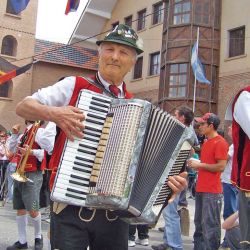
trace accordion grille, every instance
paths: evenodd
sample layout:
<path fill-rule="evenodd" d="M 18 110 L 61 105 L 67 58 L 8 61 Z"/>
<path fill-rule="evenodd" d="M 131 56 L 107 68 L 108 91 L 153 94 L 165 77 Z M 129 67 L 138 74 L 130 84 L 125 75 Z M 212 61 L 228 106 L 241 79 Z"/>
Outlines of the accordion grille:
<path fill-rule="evenodd" d="M 115 113 L 110 131 L 109 139 L 106 148 L 106 152 L 110 152 L 104 154 L 103 161 L 101 165 L 100 172 L 96 188 L 97 193 L 101 193 L 107 195 L 113 195 L 119 197 L 124 196 L 125 188 L 125 182 L 126 184 L 128 170 L 133 152 L 134 145 L 136 141 L 138 128 L 140 121 L 142 111 L 142 107 L 138 105 L 128 104 L 129 105 L 119 106 L 119 105 L 111 108 L 110 111 Z"/>

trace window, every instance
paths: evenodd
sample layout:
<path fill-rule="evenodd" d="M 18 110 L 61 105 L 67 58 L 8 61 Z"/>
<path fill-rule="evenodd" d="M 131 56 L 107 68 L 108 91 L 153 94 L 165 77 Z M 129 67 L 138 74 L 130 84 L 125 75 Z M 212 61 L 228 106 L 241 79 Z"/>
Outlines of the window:
<path fill-rule="evenodd" d="M 221 11 L 221 1 L 219 0 L 215 0 L 215 5 L 214 10 L 215 12 L 214 16 L 215 14 L 214 21 L 214 26 L 218 28 L 220 27 L 220 23 Z"/>
<path fill-rule="evenodd" d="M 159 75 L 160 73 L 160 52 L 157 52 L 150 55 L 150 66 L 149 75 Z"/>
<path fill-rule="evenodd" d="M 1 50 L 1 54 L 11 56 L 16 56 L 16 52 L 17 42 L 15 38 L 12 36 L 8 35 L 3 38 Z"/>
<path fill-rule="evenodd" d="M 202 24 L 209 25 L 210 23 L 210 8 L 211 8 L 210 4 L 212 4 L 211 0 L 196 0 L 195 7 L 195 14 L 194 19 L 195 17 L 195 23 L 198 24 Z"/>
<path fill-rule="evenodd" d="M 117 26 L 119 25 L 119 21 L 118 21 L 114 23 L 112 23 L 112 29 L 113 29 Z"/>
<path fill-rule="evenodd" d="M 9 95 L 9 90 L 11 82 L 12 81 L 8 81 L 0 85 L 0 97 L 8 97 Z"/>
<path fill-rule="evenodd" d="M 196 98 L 200 100 L 215 100 L 216 93 L 215 92 L 215 88 L 218 76 L 217 70 L 218 72 L 218 67 L 214 66 L 208 65 L 203 64 L 204 69 L 204 73 L 206 77 L 211 83 L 212 84 L 207 84 L 201 83 L 197 81 L 196 90 Z M 193 89 L 194 86 L 192 86 L 192 94 L 194 90 Z"/>
<path fill-rule="evenodd" d="M 245 26 L 235 29 L 229 31 L 229 57 L 232 57 L 242 55 L 245 53 Z"/>
<path fill-rule="evenodd" d="M 171 64 L 170 66 L 170 70 L 169 89 L 169 95 L 167 96 L 175 98 L 176 97 L 186 97 L 187 81 L 187 73 L 188 65 L 187 63 L 183 63 L 181 64 Z"/>
<path fill-rule="evenodd" d="M 146 14 L 146 9 L 144 9 L 138 12 L 138 17 L 137 30 L 139 31 L 145 28 L 145 22 L 146 18 L 145 20 Z"/>
<path fill-rule="evenodd" d="M 124 21 L 125 24 L 131 27 L 132 27 L 132 15 L 131 15 L 127 17 L 126 17 Z"/>
<path fill-rule="evenodd" d="M 142 71 L 143 61 L 143 57 L 139 57 L 139 59 L 138 57 L 134 68 L 134 77 L 132 78 L 137 79 L 142 77 Z"/>
<path fill-rule="evenodd" d="M 160 2 L 154 5 L 153 6 L 153 20 L 152 24 L 154 25 L 155 24 L 161 23 L 163 20 L 163 14 L 164 16 L 163 8 L 163 4 L 164 3 Z"/>
<path fill-rule="evenodd" d="M 10 0 L 7 0 L 6 13 L 12 14 L 14 15 L 18 15 L 20 14 L 16 14 L 12 7 L 11 2 Z"/>
<path fill-rule="evenodd" d="M 173 20 L 173 24 L 177 25 L 178 24 L 189 23 L 190 21 L 191 5 L 190 1 L 184 0 L 175 0 L 174 9 Z"/>

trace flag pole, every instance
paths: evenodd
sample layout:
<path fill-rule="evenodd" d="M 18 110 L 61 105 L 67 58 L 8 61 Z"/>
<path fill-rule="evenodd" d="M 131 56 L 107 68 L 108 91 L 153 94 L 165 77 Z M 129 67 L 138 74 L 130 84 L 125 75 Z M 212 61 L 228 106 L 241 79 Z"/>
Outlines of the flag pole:
<path fill-rule="evenodd" d="M 195 109 L 196 95 L 196 84 L 197 86 L 196 72 L 195 73 L 194 87 L 193 100 L 193 106 L 192 110 L 194 114 L 195 113 Z M 197 33 L 197 58 L 198 56 L 199 41 L 199 28 L 198 26 Z"/>

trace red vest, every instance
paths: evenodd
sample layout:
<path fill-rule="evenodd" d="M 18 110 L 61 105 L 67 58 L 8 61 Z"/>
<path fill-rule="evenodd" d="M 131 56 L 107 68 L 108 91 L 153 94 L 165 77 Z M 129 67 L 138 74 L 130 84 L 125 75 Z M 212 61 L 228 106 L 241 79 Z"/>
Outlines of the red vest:
<path fill-rule="evenodd" d="M 51 157 L 49 164 L 49 169 L 52 169 L 52 172 L 50 180 L 50 189 L 52 189 L 57 170 L 63 150 L 66 138 L 65 134 L 61 129 L 58 135 L 57 135 L 52 156 Z M 75 87 L 70 101 L 68 105 L 75 106 L 80 90 L 85 89 L 87 89 L 97 93 L 102 93 L 102 90 L 91 84 L 88 81 L 81 77 L 76 77 Z M 124 88 L 125 92 L 125 98 L 128 99 L 132 98 L 132 94 L 128 92 L 127 92 L 126 88 Z"/>
<path fill-rule="evenodd" d="M 231 177 L 232 183 L 242 190 L 250 192 L 250 141 L 248 137 L 237 122 L 236 122 L 233 117 L 232 130 L 232 135 L 234 147 L 233 164 L 232 169 L 232 173 Z M 233 113 L 234 111 L 235 104 L 239 96 L 242 91 L 246 91 L 250 92 L 250 86 L 249 86 L 245 88 L 239 91 L 239 92 L 235 97 L 233 103 L 232 109 Z"/>
<path fill-rule="evenodd" d="M 25 166 L 25 172 L 33 172 L 39 170 L 37 169 L 42 170 L 41 168 L 41 164 L 35 156 L 31 155 L 29 155 L 27 162 Z M 21 142 L 24 139 L 23 145 L 28 144 L 29 144 L 31 137 L 32 134 L 31 134 L 33 126 L 27 131 L 29 132 L 25 133 L 21 139 Z M 20 167 L 19 164 L 20 164 L 21 156 L 20 152 L 16 154 L 17 162 L 17 166 Z M 34 140 L 33 146 L 32 144 L 32 149 L 40 149 L 40 147 Z M 26 138 L 23 137 L 26 136 Z"/>

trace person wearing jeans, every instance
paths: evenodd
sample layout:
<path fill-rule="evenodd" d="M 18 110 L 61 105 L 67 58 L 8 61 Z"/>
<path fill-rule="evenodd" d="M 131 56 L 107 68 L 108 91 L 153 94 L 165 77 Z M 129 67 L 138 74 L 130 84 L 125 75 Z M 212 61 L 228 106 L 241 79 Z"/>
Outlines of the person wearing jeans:
<path fill-rule="evenodd" d="M 164 231 L 163 242 L 162 244 L 154 245 L 151 246 L 152 249 L 157 250 L 167 250 L 171 249 L 176 250 L 181 250 L 183 249 L 183 245 L 181 235 L 181 231 L 180 216 L 178 212 L 178 205 L 180 198 L 180 194 L 178 195 L 177 195 L 173 202 L 169 204 L 164 208 L 163 212 L 163 216 L 165 223 Z M 194 137 L 197 139 L 195 134 L 191 125 L 192 121 L 193 121 L 194 115 L 191 109 L 187 107 L 183 106 L 176 109 L 174 114 L 175 118 L 190 129 L 191 129 L 194 134 Z"/>
<path fill-rule="evenodd" d="M 165 226 L 163 239 L 165 244 L 170 247 L 174 250 L 183 250 L 183 245 L 181 236 L 180 217 L 177 208 L 179 200 L 180 195 L 178 195 L 173 202 L 168 205 L 163 211 L 163 217 L 165 221 Z M 175 223 L 172 222 L 174 221 Z"/>
<path fill-rule="evenodd" d="M 228 158 L 227 163 L 225 169 L 221 175 L 221 180 L 223 187 L 223 198 L 224 202 L 223 219 L 225 220 L 234 213 L 238 210 L 238 192 L 237 188 L 233 185 L 231 183 L 232 162 L 233 152 L 234 154 L 234 147 L 232 143 L 229 148 L 228 154 Z M 228 128 L 228 135 L 231 139 L 232 137 L 232 127 L 231 124 Z M 225 237 L 221 245 L 222 248 L 227 248 L 228 246 Z"/>
<path fill-rule="evenodd" d="M 193 238 L 194 238 L 194 250 L 213 250 L 217 249 L 220 245 L 220 241 L 221 235 L 220 233 L 221 229 L 220 214 L 222 206 L 222 194 L 209 193 L 197 192 L 195 199 L 195 216 L 194 218 L 195 230 Z"/>
<path fill-rule="evenodd" d="M 10 202 L 12 202 L 13 198 L 13 178 L 10 176 L 16 171 L 17 163 L 13 162 L 10 162 L 7 166 L 6 172 L 7 180 L 8 185 L 7 186 L 8 189 L 6 199 L 7 203 Z"/>
<path fill-rule="evenodd" d="M 175 199 L 171 203 L 166 206 L 162 212 L 163 217 L 165 222 L 163 239 L 163 243 L 158 245 L 152 245 L 151 248 L 155 250 L 183 250 L 183 245 L 181 236 L 180 217 L 177 209 L 180 196 L 181 195 L 177 195 Z"/>
<path fill-rule="evenodd" d="M 220 216 L 222 204 L 222 188 L 220 179 L 221 173 L 225 168 L 227 160 L 228 149 L 229 147 L 225 139 L 217 133 L 220 122 L 220 120 L 218 116 L 212 113 L 207 113 L 202 117 L 194 119 L 199 123 L 199 131 L 206 136 L 207 140 L 202 144 L 201 151 L 200 162 L 193 160 L 188 160 L 188 166 L 198 171 L 198 176 L 196 188 L 195 207 L 195 217 L 194 221 L 195 225 L 195 231 L 193 236 L 194 240 L 194 250 L 214 250 L 220 248 L 221 228 Z"/>

